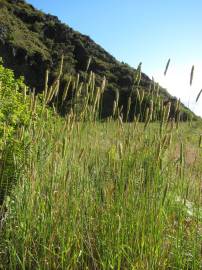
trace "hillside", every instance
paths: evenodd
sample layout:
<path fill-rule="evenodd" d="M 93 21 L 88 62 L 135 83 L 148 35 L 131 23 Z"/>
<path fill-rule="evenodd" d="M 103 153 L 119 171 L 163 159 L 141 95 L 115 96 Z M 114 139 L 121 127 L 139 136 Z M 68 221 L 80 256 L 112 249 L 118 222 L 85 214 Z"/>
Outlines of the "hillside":
<path fill-rule="evenodd" d="M 128 101 L 134 81 L 134 74 L 135 70 L 125 63 L 121 63 L 99 46 L 89 37 L 75 31 L 67 25 L 60 22 L 57 17 L 42 12 L 37 10 L 31 5 L 22 0 L 0 0 L 0 55 L 3 59 L 5 66 L 13 69 L 17 77 L 23 75 L 27 84 L 38 91 L 42 91 L 44 84 L 44 74 L 47 69 L 51 70 L 51 80 L 53 81 L 57 74 L 58 65 L 62 54 L 64 58 L 63 76 L 60 91 L 62 92 L 65 84 L 68 79 L 69 74 L 76 75 L 78 72 L 82 78 L 84 78 L 87 64 L 89 59 L 91 58 L 90 70 L 96 73 L 96 82 L 100 83 L 104 75 L 107 80 L 107 84 L 103 99 L 103 104 L 102 117 L 112 116 L 113 104 L 118 89 L 120 100 L 118 105 L 122 108 L 124 116 L 126 114 Z M 148 76 L 142 73 L 140 84 L 141 89 L 148 90 L 152 83 Z M 171 100 L 174 104 L 176 99 L 170 96 L 166 90 L 160 87 L 160 94 L 166 101 Z M 182 111 L 187 111 L 181 114 L 181 117 L 184 121 L 191 112 L 183 106 Z M 134 112 L 132 110 L 128 118 L 132 120 Z M 135 108 L 135 98 L 134 103 L 131 107 Z M 61 112 L 65 111 L 64 107 Z"/>

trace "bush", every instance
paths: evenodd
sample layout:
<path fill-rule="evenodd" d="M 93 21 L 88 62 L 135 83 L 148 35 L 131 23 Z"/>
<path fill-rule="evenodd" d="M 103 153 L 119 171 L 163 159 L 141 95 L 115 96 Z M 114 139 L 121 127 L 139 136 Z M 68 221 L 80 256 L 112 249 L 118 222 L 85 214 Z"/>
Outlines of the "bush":
<path fill-rule="evenodd" d="M 17 173 L 15 166 L 15 158 L 19 159 L 23 156 L 25 141 L 22 140 L 21 136 L 18 135 L 19 131 L 23 131 L 25 127 L 29 125 L 29 124 L 34 113 L 30 110 L 31 106 L 31 100 L 30 96 L 26 95 L 26 86 L 23 77 L 18 78 L 20 79 L 15 79 L 13 71 L 4 67 L 1 60 L 0 62 L 0 205 L 2 204 L 5 194 L 9 194 L 8 193 L 11 187 L 16 181 L 16 177 Z"/>
<path fill-rule="evenodd" d="M 9 141 L 13 139 L 13 136 L 17 128 L 21 126 L 28 125 L 30 116 L 29 109 L 29 103 L 22 91 L 24 91 L 25 87 L 26 87 L 23 81 L 22 77 L 16 80 L 13 73 L 10 69 L 4 68 L 1 61 L 0 68 L 0 150 L 2 150 L 3 145 Z"/>

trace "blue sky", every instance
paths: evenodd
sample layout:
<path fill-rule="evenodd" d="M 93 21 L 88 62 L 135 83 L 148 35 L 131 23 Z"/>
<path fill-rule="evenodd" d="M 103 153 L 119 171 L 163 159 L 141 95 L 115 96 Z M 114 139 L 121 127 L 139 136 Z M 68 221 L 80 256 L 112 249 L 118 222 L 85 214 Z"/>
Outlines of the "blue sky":
<path fill-rule="evenodd" d="M 195 104 L 194 99 L 202 87 L 202 0 L 113 0 L 59 0 L 55 1 L 51 0 L 27 0 L 37 8 L 47 13 L 57 15 L 59 19 L 78 31 L 89 36 L 119 60 L 127 63 L 134 67 L 138 65 L 139 61 L 143 63 L 143 71 L 152 78 L 152 76 L 173 95 L 178 97 L 198 114 L 202 115 L 202 97 L 198 104 Z M 195 73 L 193 86 L 189 88 L 189 76 L 192 64 L 195 64 Z M 167 77 L 162 75 L 168 58 L 172 58 Z"/>

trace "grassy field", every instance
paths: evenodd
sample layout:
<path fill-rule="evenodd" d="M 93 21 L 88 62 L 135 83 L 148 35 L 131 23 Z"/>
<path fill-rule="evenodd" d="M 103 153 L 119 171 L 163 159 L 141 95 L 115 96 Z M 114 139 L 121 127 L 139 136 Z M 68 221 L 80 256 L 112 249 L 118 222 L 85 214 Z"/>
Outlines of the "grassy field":
<path fill-rule="evenodd" d="M 17 183 L 7 195 L 1 208 L 0 249 L 0 269 L 39 269 L 43 270 L 62 269 L 108 269 L 160 270 L 175 269 L 198 270 L 202 268 L 202 156 L 201 140 L 202 123 L 198 121 L 183 123 L 168 120 L 169 107 L 163 108 L 162 119 L 150 124 L 152 111 L 150 107 L 145 123 L 139 123 L 137 117 L 133 123 L 122 123 L 121 113 L 117 118 L 102 122 L 96 120 L 96 110 L 99 98 L 98 90 L 93 98 L 90 90 L 88 99 L 95 100 L 90 109 L 83 105 L 82 122 L 73 110 L 64 119 L 42 106 L 38 118 L 34 117 L 28 126 L 17 130 L 16 136 L 21 142 L 20 154 L 14 152 L 13 158 Z M 42 97 L 45 105 L 54 95 L 53 88 L 46 89 Z M 36 98 L 32 95 L 30 107 L 36 107 Z"/>
<path fill-rule="evenodd" d="M 185 124 L 180 125 L 179 129 L 168 126 L 160 136 L 158 124 L 151 124 L 145 131 L 142 123 L 122 124 L 118 121 L 109 123 L 81 123 L 69 120 L 69 123 L 56 117 L 55 122 L 44 121 L 37 124 L 34 129 L 29 131 L 30 143 L 26 145 L 26 159 L 22 169 L 19 173 L 19 182 L 5 202 L 7 210 L 1 253 L 2 257 L 2 266 L 9 265 L 8 269 L 189 269 L 200 269 L 202 257 L 201 253 L 202 233 L 202 198 L 201 193 L 202 165 L 201 148 L 199 148 L 199 135 L 201 131 L 201 123 Z"/>

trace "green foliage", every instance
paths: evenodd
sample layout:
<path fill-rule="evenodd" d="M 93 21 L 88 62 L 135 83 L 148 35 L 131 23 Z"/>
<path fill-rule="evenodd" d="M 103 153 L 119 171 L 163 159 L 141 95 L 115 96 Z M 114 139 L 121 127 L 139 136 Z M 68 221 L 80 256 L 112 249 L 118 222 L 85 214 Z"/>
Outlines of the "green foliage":
<path fill-rule="evenodd" d="M 16 80 L 12 70 L 8 69 L 3 66 L 2 61 L 0 61 L 0 205 L 2 202 L 5 194 L 7 194 L 10 192 L 11 188 L 16 181 L 18 172 L 21 168 L 24 164 L 25 160 L 24 160 L 27 144 L 28 146 L 30 142 L 25 132 L 25 130 L 32 122 L 36 122 L 39 114 L 42 115 L 43 110 L 42 101 L 42 97 L 39 95 L 37 103 L 37 98 L 32 95 L 27 95 L 27 88 L 24 82 L 23 76 Z M 17 159 L 21 162 L 21 167 L 15 167 L 15 161 Z"/>
<path fill-rule="evenodd" d="M 15 79 L 13 71 L 9 69 L 3 67 L 2 62 L 0 65 L 0 149 L 2 148 L 3 144 L 7 141 L 12 139 L 15 132 L 18 127 L 24 126 L 28 124 L 30 119 L 29 103 L 25 96 L 23 92 L 26 88 L 23 78 Z"/>
<path fill-rule="evenodd" d="M 16 48 L 22 48 L 26 51 L 28 55 L 32 55 L 33 53 L 38 52 L 46 59 L 48 56 L 47 50 L 43 43 L 40 41 L 38 33 L 30 31 L 24 23 L 18 18 L 9 12 L 7 8 L 2 6 L 0 16 L 0 21 L 1 27 L 6 27 L 7 29 L 7 37 L 4 39 L 7 40 Z"/>
<path fill-rule="evenodd" d="M 5 194 L 9 192 L 11 187 L 15 180 L 15 172 L 14 157 L 15 155 L 19 156 L 22 154 L 21 143 L 20 141 L 16 139 L 16 133 L 19 128 L 23 127 L 28 125 L 30 118 L 29 104 L 24 95 L 22 91 L 25 89 L 25 85 L 23 81 L 23 78 L 15 79 L 14 75 L 12 71 L 3 67 L 2 62 L 0 62 L 0 165 L 0 205 L 2 202 Z"/>

